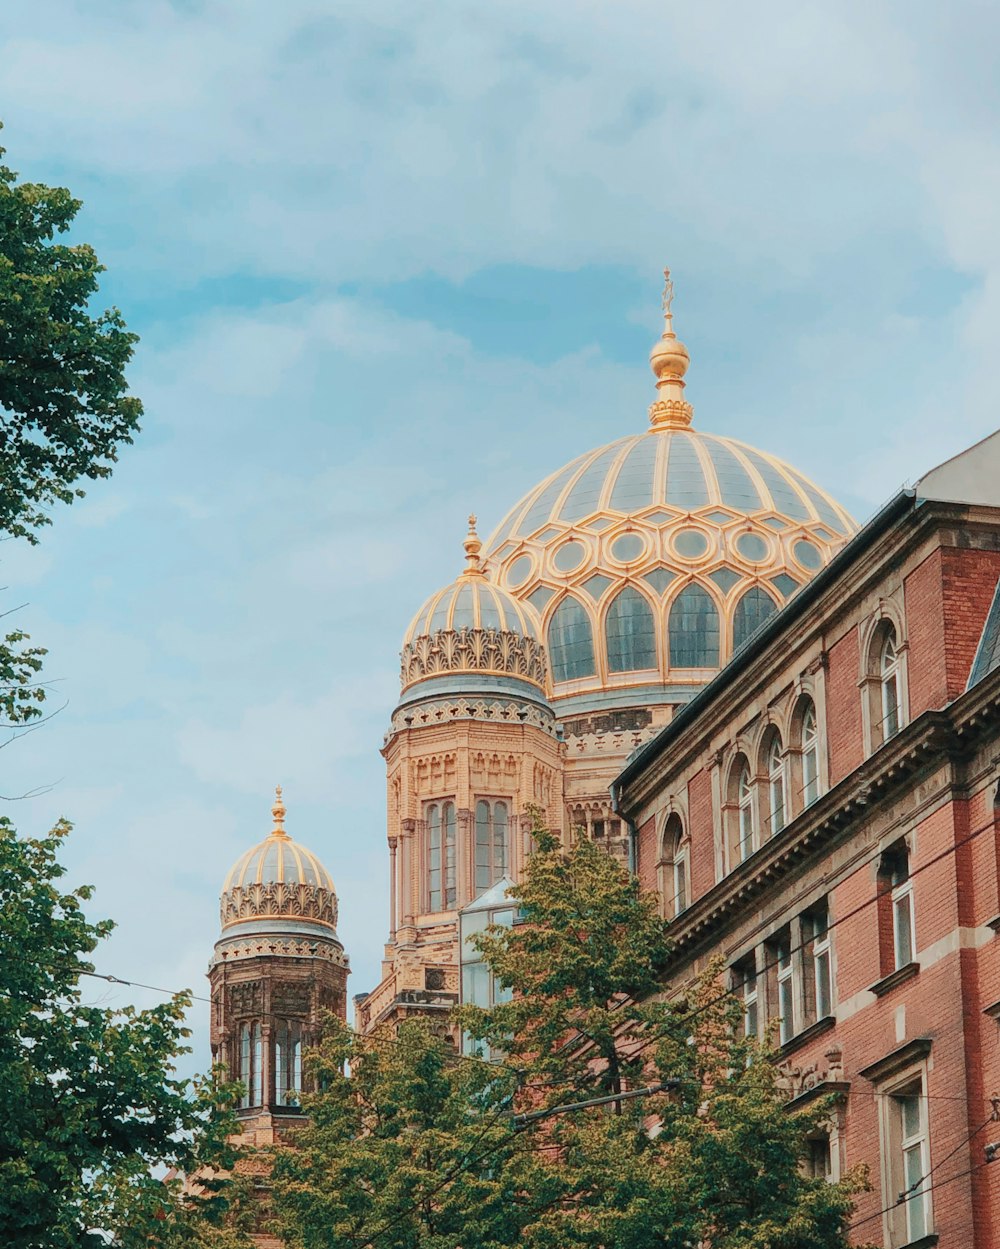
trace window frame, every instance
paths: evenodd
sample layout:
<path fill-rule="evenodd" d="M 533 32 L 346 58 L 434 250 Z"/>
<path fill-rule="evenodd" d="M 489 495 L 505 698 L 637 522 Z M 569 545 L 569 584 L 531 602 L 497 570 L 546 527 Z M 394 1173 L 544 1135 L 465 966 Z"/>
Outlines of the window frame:
<path fill-rule="evenodd" d="M 513 847 L 512 826 L 512 803 L 509 798 L 477 796 L 473 812 L 472 879 L 474 899 L 510 872 Z M 480 864 L 480 807 L 487 807 L 486 834 L 487 864 Z M 498 839 L 497 809 L 502 807 L 505 815 L 502 837 Z M 485 868 L 489 879 L 481 883 L 480 868 Z"/>
<path fill-rule="evenodd" d="M 429 914 L 455 909 L 458 902 L 458 853 L 457 806 L 454 798 L 448 797 L 431 800 L 424 805 L 423 816 L 425 852 L 424 873 L 424 896 Z"/>
<path fill-rule="evenodd" d="M 814 700 L 810 697 L 805 700 L 800 711 L 800 746 L 802 781 L 802 788 L 801 792 L 803 809 L 812 805 L 820 795 L 819 752 L 819 740 L 818 719 Z M 812 759 L 811 770 L 806 761 Z"/>
<path fill-rule="evenodd" d="M 787 825 L 788 805 L 787 766 L 780 733 L 776 729 L 770 733 L 766 742 L 764 759 L 767 789 L 769 837 L 773 838 Z"/>

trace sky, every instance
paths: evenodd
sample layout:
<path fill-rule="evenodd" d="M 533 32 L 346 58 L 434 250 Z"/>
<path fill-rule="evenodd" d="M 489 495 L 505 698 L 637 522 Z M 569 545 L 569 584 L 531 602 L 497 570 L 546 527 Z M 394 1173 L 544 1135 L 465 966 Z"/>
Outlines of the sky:
<path fill-rule="evenodd" d="M 1000 11 L 985 2 L 682 4 L 669 0 L 453 2 L 12 0 L 0 8 L 0 140 L 23 179 L 66 185 L 85 202 L 74 231 L 106 264 L 101 294 L 141 337 L 129 378 L 146 409 L 142 431 L 109 481 L 88 485 L 87 498 L 56 513 L 38 548 L 7 542 L 0 553 L 1 598 L 47 654 L 51 720 L 0 751 L 0 812 L 34 835 L 65 814 L 75 826 L 65 854 L 72 881 L 97 884 L 89 912 L 118 922 L 96 965 L 119 979 L 207 995 L 205 971 L 218 930 L 217 892 L 232 860 L 269 832 L 273 785 L 284 785 L 289 832 L 319 854 L 337 882 L 352 994 L 375 987 L 388 919 L 382 739 L 398 692 L 399 639 L 424 598 L 460 571 L 466 514 L 478 512 L 484 535 L 535 482 L 581 452 L 645 427 L 664 264 L 676 279 L 675 326 L 692 354 L 687 387 L 698 428 L 742 439 L 791 461 L 863 520 L 902 485 L 998 426 L 1000 314 L 1000 79 L 994 70 Z M 93 981 L 90 1002 L 154 1004 L 157 993 Z M 195 1002 L 190 1072 L 208 1066 L 207 1005 Z"/>

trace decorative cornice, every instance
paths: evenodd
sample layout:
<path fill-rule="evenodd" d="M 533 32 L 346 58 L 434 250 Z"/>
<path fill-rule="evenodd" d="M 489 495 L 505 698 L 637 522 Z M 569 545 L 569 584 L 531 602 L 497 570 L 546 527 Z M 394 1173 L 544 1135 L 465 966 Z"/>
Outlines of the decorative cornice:
<path fill-rule="evenodd" d="M 401 654 L 401 681 L 403 690 L 429 676 L 458 672 L 473 672 L 496 675 L 509 675 L 545 688 L 546 664 L 544 648 L 536 639 L 506 630 L 463 628 L 456 630 L 442 630 L 430 635 L 422 635 L 405 645 Z"/>
<path fill-rule="evenodd" d="M 349 967 L 348 960 L 338 939 L 307 936 L 282 936 L 268 935 L 222 938 L 216 943 L 210 969 L 223 963 L 232 963 L 258 957 L 311 958 L 331 963 L 339 967 Z"/>
<path fill-rule="evenodd" d="M 513 699 L 465 698 L 433 699 L 397 708 L 393 715 L 387 739 L 395 733 L 416 727 L 462 720 L 471 720 L 530 725 L 541 729 L 553 737 L 558 736 L 557 723 L 551 712 L 535 703 Z"/>
<path fill-rule="evenodd" d="M 691 425 L 693 420 L 693 407 L 688 401 L 676 399 L 659 399 L 651 404 L 649 408 L 649 417 L 651 425 L 656 428 L 666 427 L 673 428 L 685 428 Z"/>
<path fill-rule="evenodd" d="M 335 931 L 338 917 L 338 904 L 336 895 L 326 888 L 301 882 L 255 882 L 244 886 L 237 886 L 223 893 L 220 899 L 220 915 L 222 926 L 263 918 L 299 919 L 328 925 Z"/>

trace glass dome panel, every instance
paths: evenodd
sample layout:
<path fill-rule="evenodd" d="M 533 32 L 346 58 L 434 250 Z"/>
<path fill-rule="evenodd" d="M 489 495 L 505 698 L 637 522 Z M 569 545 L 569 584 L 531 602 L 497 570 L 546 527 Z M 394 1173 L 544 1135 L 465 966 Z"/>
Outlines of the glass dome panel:
<path fill-rule="evenodd" d="M 734 615 L 734 649 L 741 647 L 748 639 L 777 609 L 774 599 L 759 587 L 751 587 L 738 601 Z"/>
<path fill-rule="evenodd" d="M 651 608 L 645 597 L 632 586 L 626 586 L 610 604 L 605 619 L 605 631 L 609 672 L 623 672 L 650 669 L 657 667 L 657 653 L 655 619 Z"/>
<path fill-rule="evenodd" d="M 672 667 L 687 668 L 717 667 L 719 663 L 720 645 L 719 613 L 711 597 L 704 588 L 696 584 L 690 584 L 678 595 L 671 607 L 669 617 L 669 641 L 670 663 Z"/>
<path fill-rule="evenodd" d="M 568 597 L 557 608 L 550 623 L 548 633 L 548 651 L 554 682 L 567 681 L 594 675 L 596 671 L 591 621 L 583 606 L 574 597 Z"/>

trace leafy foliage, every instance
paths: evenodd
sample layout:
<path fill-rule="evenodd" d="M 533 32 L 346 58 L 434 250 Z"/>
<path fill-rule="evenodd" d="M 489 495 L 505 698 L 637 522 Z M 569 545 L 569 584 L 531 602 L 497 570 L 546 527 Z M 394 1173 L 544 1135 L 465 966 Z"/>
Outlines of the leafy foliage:
<path fill-rule="evenodd" d="M 18 181 L 15 172 L 0 162 L 0 531 L 36 542 L 35 530 L 49 522 L 47 508 L 55 501 L 69 502 L 82 493 L 75 485 L 80 479 L 108 477 L 120 446 L 131 442 L 142 411 L 140 400 L 128 394 L 124 371 L 137 340 L 116 308 L 91 316 L 90 307 L 103 268 L 90 245 L 57 243 L 55 237 L 68 231 L 81 205 L 66 189 Z"/>
<path fill-rule="evenodd" d="M 183 1019 L 191 998 L 184 994 L 150 1010 L 104 1008 L 84 1003 L 80 978 L 94 967 L 86 958 L 111 931 L 111 922 L 89 923 L 83 910 L 90 888 L 61 893 L 58 883 L 65 871 L 57 859 L 69 826 L 62 824 L 40 839 L 20 838 L 7 820 L 0 820 L 0 1105 L 0 1243 L 25 1249 L 80 1249 L 112 1242 L 124 1246 L 196 1243 L 225 1211 L 224 1184 L 209 1177 L 234 1164 L 229 1146 L 231 1090 L 212 1079 L 197 1083 L 176 1078 L 173 1063 L 186 1051 Z M 184 1195 L 180 1178 L 163 1184 L 154 1171 L 167 1166 L 206 1177 L 199 1193 Z"/>
<path fill-rule="evenodd" d="M 341 1022 L 330 1017 L 324 1041 L 310 1057 L 310 1069 L 323 1091 L 302 1098 L 312 1122 L 297 1134 L 294 1149 L 276 1152 L 273 1177 L 277 1228 L 294 1249 L 338 1249 L 368 1242 L 408 1249 L 452 1249 L 459 1244 L 488 1248 L 518 1244 L 525 1213 L 518 1168 L 513 1166 L 518 1144 L 509 1108 L 515 1085 L 502 1069 L 456 1058 L 448 1043 L 435 1036 L 423 1020 L 405 1021 L 397 1035 L 356 1036 Z"/>

